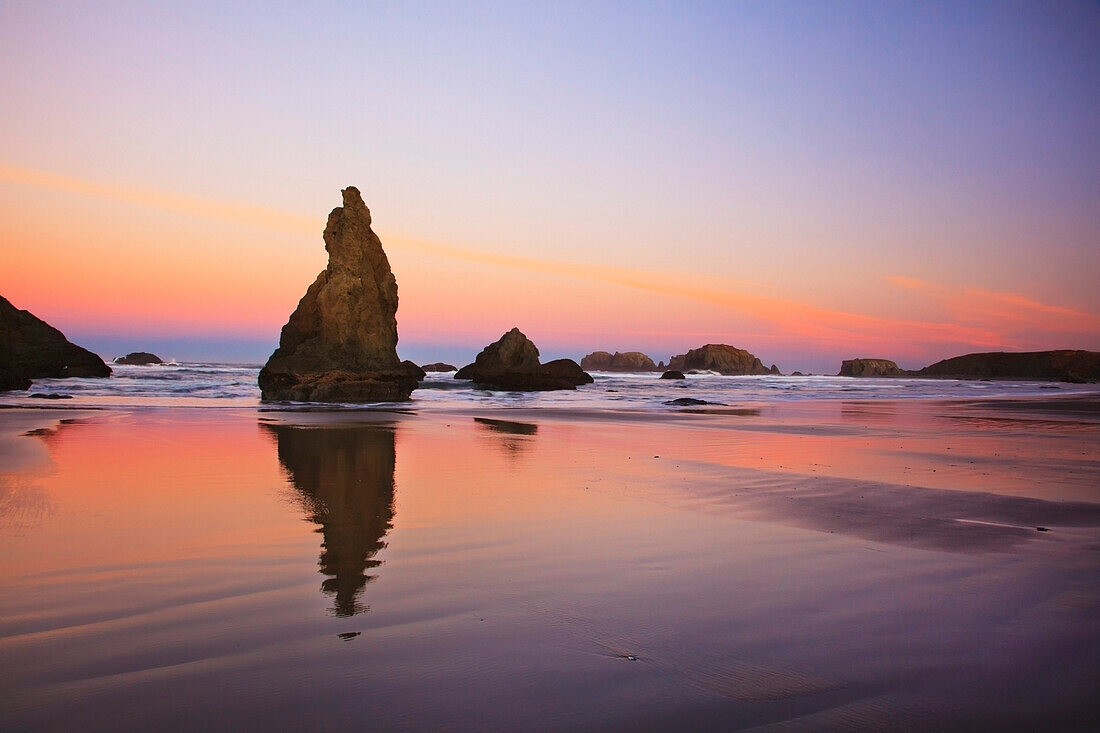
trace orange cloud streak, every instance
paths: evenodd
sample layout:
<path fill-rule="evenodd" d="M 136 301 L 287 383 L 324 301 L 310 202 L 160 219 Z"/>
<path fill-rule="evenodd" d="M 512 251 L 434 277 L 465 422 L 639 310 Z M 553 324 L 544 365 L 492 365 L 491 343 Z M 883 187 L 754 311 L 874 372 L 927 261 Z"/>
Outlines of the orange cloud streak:
<path fill-rule="evenodd" d="M 487 252 L 388 234 L 384 236 L 388 247 L 433 258 L 441 257 L 477 264 L 624 287 L 673 298 L 689 300 L 739 312 L 767 323 L 788 338 L 819 346 L 913 352 L 919 344 L 955 344 L 986 348 L 1013 346 L 1012 332 L 1021 324 L 1033 324 L 1035 313 L 1071 320 L 1074 328 L 1094 329 L 1099 321 L 1095 316 L 1033 301 L 1019 295 L 972 290 L 962 294 L 945 294 L 941 287 L 926 281 L 895 276 L 888 280 L 901 287 L 922 292 L 949 305 L 953 318 L 949 321 L 900 320 L 830 309 L 784 297 L 748 292 L 770 286 L 724 278 L 672 273 L 659 273 L 612 266 L 566 262 L 495 252 Z M 315 236 L 322 226 L 317 218 L 244 204 L 222 202 L 174 193 L 107 185 L 0 163 L 0 179 L 21 185 L 58 190 L 287 233 Z"/>

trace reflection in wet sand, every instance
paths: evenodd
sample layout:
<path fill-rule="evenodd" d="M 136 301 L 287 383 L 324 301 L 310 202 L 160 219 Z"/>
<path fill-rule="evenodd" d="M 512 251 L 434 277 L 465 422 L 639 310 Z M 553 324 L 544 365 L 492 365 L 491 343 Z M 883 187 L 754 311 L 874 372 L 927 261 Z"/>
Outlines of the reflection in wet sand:
<path fill-rule="evenodd" d="M 495 435 L 499 440 L 499 444 L 510 457 L 516 457 L 531 445 L 526 437 L 537 435 L 538 426 L 532 423 L 518 422 L 506 420 L 475 417 L 474 421 L 478 426 Z"/>
<path fill-rule="evenodd" d="M 877 542 L 934 549 L 945 552 L 1003 552 L 1034 538 L 1049 527 L 1100 527 L 1100 504 L 1070 501 L 1051 501 L 1029 497 L 1003 496 L 987 492 L 936 489 L 830 477 L 811 477 L 724 467 L 708 480 L 702 479 L 692 487 L 691 504 L 713 510 L 726 507 L 742 517 L 851 536 Z"/>
<path fill-rule="evenodd" d="M 286 425 L 262 424 L 276 439 L 279 459 L 296 489 L 309 520 L 319 525 L 323 538 L 319 564 L 321 573 L 329 577 L 322 583 L 322 591 L 335 596 L 334 612 L 336 616 L 350 616 L 370 609 L 359 601 L 364 586 L 375 577 L 366 572 L 382 563 L 373 556 L 387 544 L 382 540 L 392 525 L 394 508 L 395 433 L 391 426 L 308 428 Z"/>

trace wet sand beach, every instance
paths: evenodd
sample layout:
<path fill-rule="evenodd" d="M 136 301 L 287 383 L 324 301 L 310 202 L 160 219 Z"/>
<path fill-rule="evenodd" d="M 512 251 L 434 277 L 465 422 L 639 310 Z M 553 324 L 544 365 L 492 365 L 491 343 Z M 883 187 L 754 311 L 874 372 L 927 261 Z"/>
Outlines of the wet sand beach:
<path fill-rule="evenodd" d="M 426 411 L 219 409 L 0 410 L 0 727 L 6 730 L 266 729 L 485 730 L 1090 730 L 1100 719 L 1100 411 L 1095 397 L 984 400 L 826 400 L 643 412 L 485 408 Z"/>

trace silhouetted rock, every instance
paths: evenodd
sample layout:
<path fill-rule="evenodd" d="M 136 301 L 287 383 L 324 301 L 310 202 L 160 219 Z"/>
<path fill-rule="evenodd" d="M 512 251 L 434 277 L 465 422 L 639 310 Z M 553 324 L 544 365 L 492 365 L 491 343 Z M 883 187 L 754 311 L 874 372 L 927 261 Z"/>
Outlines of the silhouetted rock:
<path fill-rule="evenodd" d="M 436 373 L 457 371 L 457 367 L 446 363 L 437 362 L 435 363 L 427 364 L 422 366 L 423 370 L 428 373 Z"/>
<path fill-rule="evenodd" d="M 843 361 L 840 371 L 837 376 L 859 377 L 899 376 L 903 374 L 895 362 L 885 359 L 858 358 Z"/>
<path fill-rule="evenodd" d="M 696 370 L 703 371 L 713 371 L 725 375 L 759 375 L 775 373 L 764 366 L 759 358 L 744 350 L 723 344 L 708 344 L 699 348 L 691 350 L 685 354 L 671 357 L 668 366 L 669 370 L 682 371 Z"/>
<path fill-rule="evenodd" d="M 920 376 L 975 378 L 1035 379 L 1080 382 L 1100 380 L 1100 353 L 1080 350 L 1052 350 L 1037 352 L 996 352 L 974 353 L 952 358 L 935 363 L 916 372 Z"/>
<path fill-rule="evenodd" d="M 643 353 L 635 351 L 610 353 L 605 351 L 595 351 L 585 356 L 580 363 L 581 368 L 587 370 L 621 372 L 639 372 L 656 371 L 658 367 L 651 358 Z"/>
<path fill-rule="evenodd" d="M 116 364 L 125 365 L 143 365 L 164 364 L 163 360 L 159 357 L 149 352 L 133 352 L 124 356 L 117 357 L 112 361 Z"/>
<path fill-rule="evenodd" d="M 773 363 L 769 368 L 769 373 L 773 375 L 779 376 L 783 376 L 777 366 Z"/>
<path fill-rule="evenodd" d="M 0 390 L 19 390 L 30 388 L 30 380 L 44 378 L 89 377 L 108 377 L 112 372 L 99 356 L 68 341 L 63 333 L 27 311 L 18 309 L 4 298 L 0 296 Z"/>
<path fill-rule="evenodd" d="M 668 370 L 661 375 L 660 379 L 675 380 L 682 380 L 686 378 L 683 372 L 676 370 Z"/>
<path fill-rule="evenodd" d="M 555 360 L 544 365 L 539 362 L 539 349 L 517 328 L 513 328 L 497 341 L 485 347 L 477 356 L 474 363 L 466 365 L 455 374 L 455 379 L 472 381 L 480 388 L 495 390 L 516 391 L 545 391 L 563 389 L 575 389 L 578 385 L 593 382 L 592 377 L 583 371 L 577 363 L 569 359 Z"/>
<path fill-rule="evenodd" d="M 403 360 L 401 364 L 406 373 L 415 377 L 418 381 L 423 380 L 426 376 L 426 371 L 415 363 L 409 360 Z"/>
<path fill-rule="evenodd" d="M 586 372 L 574 361 L 570 359 L 565 358 L 549 361 L 540 368 L 540 374 L 550 378 L 556 378 L 566 380 L 575 386 L 594 382 L 593 377 Z"/>
<path fill-rule="evenodd" d="M 258 376 L 263 399 L 332 402 L 365 402 L 406 400 L 424 373 L 410 362 L 401 362 L 396 354 L 398 293 L 397 285 L 381 243 L 371 228 L 371 216 L 356 187 L 343 189 L 343 205 L 331 211 L 323 236 L 329 256 L 328 266 L 311 285 L 282 330 L 280 344 Z"/>
<path fill-rule="evenodd" d="M 723 403 L 714 403 L 699 399 L 687 397 L 683 397 L 664 402 L 665 405 L 676 406 L 690 406 L 713 405 L 720 405 Z"/>

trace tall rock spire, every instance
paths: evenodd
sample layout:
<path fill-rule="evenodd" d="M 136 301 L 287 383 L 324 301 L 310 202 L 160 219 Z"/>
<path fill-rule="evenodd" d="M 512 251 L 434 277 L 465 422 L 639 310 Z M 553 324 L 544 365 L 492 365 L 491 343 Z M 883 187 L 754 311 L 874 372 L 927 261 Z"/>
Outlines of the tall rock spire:
<path fill-rule="evenodd" d="M 363 402 L 407 400 L 422 373 L 414 364 L 401 362 L 396 354 L 398 288 L 380 240 L 371 228 L 371 215 L 355 186 L 343 190 L 343 205 L 331 211 L 323 236 L 330 261 L 310 286 L 282 330 L 280 344 L 258 376 L 263 399 L 332 402 Z"/>

